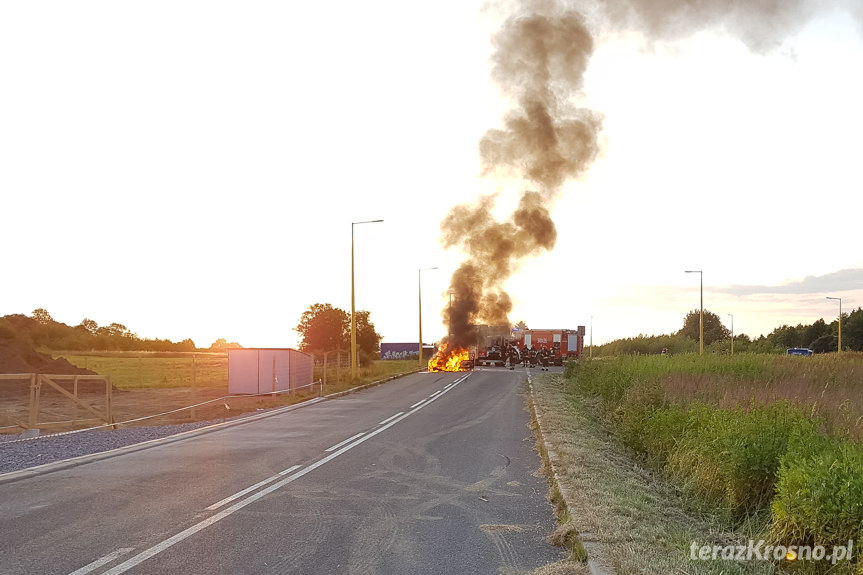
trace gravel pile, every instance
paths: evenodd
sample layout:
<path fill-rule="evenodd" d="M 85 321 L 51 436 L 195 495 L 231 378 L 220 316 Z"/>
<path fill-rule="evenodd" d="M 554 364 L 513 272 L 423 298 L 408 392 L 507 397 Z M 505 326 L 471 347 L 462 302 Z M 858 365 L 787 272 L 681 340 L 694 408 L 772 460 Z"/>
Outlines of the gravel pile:
<path fill-rule="evenodd" d="M 22 440 L 19 436 L 0 436 L 0 473 L 5 473 L 85 455 L 97 453 L 169 436 L 222 422 L 221 420 L 172 425 L 147 427 L 135 427 L 113 430 L 96 430 L 62 434 L 46 435 Z"/>

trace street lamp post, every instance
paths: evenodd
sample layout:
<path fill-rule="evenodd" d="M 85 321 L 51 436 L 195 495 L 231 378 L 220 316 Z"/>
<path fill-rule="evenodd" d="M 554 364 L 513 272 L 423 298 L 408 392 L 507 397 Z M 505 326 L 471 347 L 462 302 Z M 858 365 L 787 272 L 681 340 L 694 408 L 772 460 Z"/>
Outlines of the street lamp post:
<path fill-rule="evenodd" d="M 356 336 L 356 321 L 355 298 L 355 284 L 354 261 L 354 225 L 383 222 L 383 220 L 370 220 L 372 221 L 352 222 L 351 255 L 351 347 L 351 373 L 352 381 L 357 379 L 358 375 L 358 364 Z"/>
<path fill-rule="evenodd" d="M 733 351 L 734 333 L 733 314 L 728 314 L 731 318 L 731 349 L 730 354 L 733 355 Z"/>
<path fill-rule="evenodd" d="M 838 331 L 838 351 L 840 354 L 842 350 L 841 331 L 842 305 L 842 300 L 838 297 L 829 297 L 829 296 L 825 299 L 831 300 L 835 300 L 839 301 L 839 308 Z"/>
<path fill-rule="evenodd" d="M 703 334 L 703 310 L 703 274 L 702 270 L 688 270 L 684 273 L 698 273 L 700 276 L 700 325 L 699 348 L 699 354 L 703 356 L 703 343 L 704 339 Z"/>
<path fill-rule="evenodd" d="M 423 364 L 423 347 L 422 328 L 421 285 L 421 272 L 424 271 L 438 269 L 437 267 L 431 267 L 429 268 L 423 268 L 418 270 L 418 288 L 419 300 L 418 304 L 419 312 L 419 367 L 422 368 Z"/>
<path fill-rule="evenodd" d="M 590 319 L 590 340 L 589 357 L 592 358 L 593 345 L 592 342 L 593 322 L 593 316 L 591 316 Z"/>

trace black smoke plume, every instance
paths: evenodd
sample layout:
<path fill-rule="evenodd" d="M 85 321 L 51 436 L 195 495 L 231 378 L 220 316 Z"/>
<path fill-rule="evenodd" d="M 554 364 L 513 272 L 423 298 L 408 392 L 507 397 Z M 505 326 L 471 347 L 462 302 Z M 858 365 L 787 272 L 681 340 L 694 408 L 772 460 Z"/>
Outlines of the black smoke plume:
<path fill-rule="evenodd" d="M 512 302 L 503 286 L 524 260 L 554 247 L 558 235 L 549 211 L 566 179 L 581 176 L 598 152 L 597 138 L 602 119 L 595 112 L 575 106 L 571 99 L 582 88 L 583 76 L 593 49 L 593 40 L 581 16 L 574 11 L 554 9 L 539 11 L 526 9 L 508 18 L 493 38 L 492 77 L 516 106 L 505 115 L 502 128 L 488 130 L 479 143 L 484 176 L 493 177 L 498 175 L 519 177 L 532 188 L 522 192 L 516 210 L 503 222 L 492 217 L 496 197 L 484 196 L 474 203 L 459 205 L 452 209 L 441 224 L 443 247 L 460 247 L 467 257 L 451 278 L 452 305 L 443 311 L 445 325 L 449 326 L 451 347 L 467 347 L 475 342 L 474 324 L 508 325 Z"/>
<path fill-rule="evenodd" d="M 532 188 L 522 192 L 517 209 L 503 222 L 491 216 L 496 196 L 483 196 L 474 203 L 453 207 L 441 225 L 443 246 L 462 248 L 467 258 L 451 277 L 452 304 L 443 310 L 444 323 L 451 330 L 447 340 L 454 347 L 468 347 L 476 341 L 474 324 L 507 325 L 513 302 L 502 286 L 526 258 L 553 249 L 557 233 L 549 211 L 564 183 L 585 173 L 597 155 L 602 119 L 599 113 L 575 106 L 574 97 L 579 94 L 595 42 L 583 15 L 590 14 L 591 27 L 597 34 L 614 34 L 621 31 L 640 31 L 648 42 L 686 38 L 705 28 L 719 29 L 739 38 L 754 52 L 765 52 L 778 47 L 787 36 L 800 30 L 813 16 L 837 9 L 852 15 L 863 30 L 863 4 L 856 0 L 639 0 L 530 0 L 507 19 L 493 38 L 492 78 L 515 105 L 502 119 L 502 128 L 488 130 L 479 143 L 484 177 L 517 176 Z"/>

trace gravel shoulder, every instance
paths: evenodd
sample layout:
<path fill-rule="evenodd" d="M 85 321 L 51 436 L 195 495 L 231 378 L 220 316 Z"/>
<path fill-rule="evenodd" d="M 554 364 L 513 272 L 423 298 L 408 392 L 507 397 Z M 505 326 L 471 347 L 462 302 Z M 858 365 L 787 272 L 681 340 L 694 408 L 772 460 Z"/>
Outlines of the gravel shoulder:
<path fill-rule="evenodd" d="M 200 421 L 183 424 L 143 427 L 134 427 L 112 430 L 96 430 L 46 435 L 23 439 L 16 436 L 0 436 L 0 474 L 8 473 L 82 456 L 95 454 L 171 436 L 221 423 L 222 419 L 211 421 Z M 243 419 L 243 415 L 230 420 Z"/>

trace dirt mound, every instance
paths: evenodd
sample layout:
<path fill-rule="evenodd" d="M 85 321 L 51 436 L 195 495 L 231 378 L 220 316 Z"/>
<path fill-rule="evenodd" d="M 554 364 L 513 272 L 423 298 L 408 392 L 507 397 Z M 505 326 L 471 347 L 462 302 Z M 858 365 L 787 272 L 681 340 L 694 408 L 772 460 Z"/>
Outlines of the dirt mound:
<path fill-rule="evenodd" d="M 30 345 L 18 340 L 8 340 L 0 339 L 0 374 L 37 373 L 49 374 L 92 375 L 96 372 L 74 366 L 63 358 L 53 359 L 50 355 L 38 352 Z"/>

